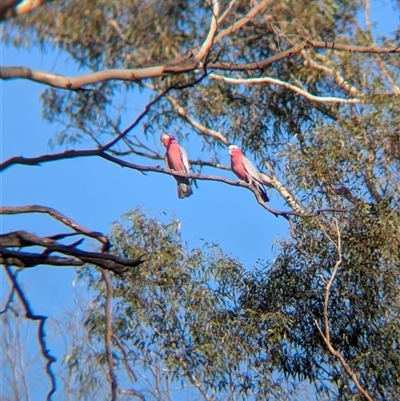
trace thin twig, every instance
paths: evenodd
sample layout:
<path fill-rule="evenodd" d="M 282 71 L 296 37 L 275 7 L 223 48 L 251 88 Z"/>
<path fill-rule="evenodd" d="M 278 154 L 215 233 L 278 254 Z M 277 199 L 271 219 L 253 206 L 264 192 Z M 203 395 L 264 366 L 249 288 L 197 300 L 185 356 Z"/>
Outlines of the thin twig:
<path fill-rule="evenodd" d="M 48 317 L 41 315 L 36 315 L 31 308 L 30 304 L 25 295 L 17 279 L 17 276 L 12 271 L 9 265 L 5 264 L 5 269 L 8 276 L 24 308 L 25 312 L 25 317 L 30 320 L 39 321 L 37 337 L 40 345 L 41 352 L 43 356 L 47 361 L 46 366 L 46 371 L 51 383 L 51 388 L 46 398 L 49 401 L 51 401 L 53 395 L 56 391 L 57 386 L 56 381 L 56 377 L 52 369 L 52 364 L 56 362 L 56 358 L 52 355 L 48 349 L 45 339 L 46 335 L 45 328 L 45 323 Z"/>
<path fill-rule="evenodd" d="M 100 148 L 99 151 L 105 151 L 111 148 L 119 141 L 125 137 L 133 128 L 137 126 L 142 119 L 148 114 L 152 106 L 162 99 L 169 92 L 174 89 L 182 90 L 190 87 L 194 86 L 202 81 L 207 75 L 206 69 L 204 69 L 202 75 L 198 78 L 186 84 L 180 84 L 182 83 L 175 84 L 170 86 L 164 90 L 145 106 L 145 108 L 133 122 L 120 134 L 114 139 Z"/>
<path fill-rule="evenodd" d="M 117 391 L 118 387 L 117 378 L 116 374 L 114 370 L 114 364 L 112 352 L 112 310 L 113 290 L 112 283 L 109 271 L 105 270 L 102 270 L 102 275 L 105 282 L 106 288 L 105 320 L 105 342 L 106 358 L 108 366 L 108 374 L 111 386 L 111 401 L 116 401 L 117 397 Z"/>

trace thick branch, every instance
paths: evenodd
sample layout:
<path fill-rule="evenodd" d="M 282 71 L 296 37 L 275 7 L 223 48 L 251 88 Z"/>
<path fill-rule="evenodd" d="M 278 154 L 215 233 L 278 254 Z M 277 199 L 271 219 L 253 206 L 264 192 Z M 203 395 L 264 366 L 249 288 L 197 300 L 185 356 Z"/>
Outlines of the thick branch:
<path fill-rule="evenodd" d="M 190 72 L 196 70 L 199 66 L 196 59 L 183 57 L 184 62 L 180 56 L 178 63 L 174 60 L 163 65 L 143 68 L 131 69 L 113 69 L 94 72 L 75 77 L 61 75 L 24 67 L 0 67 L 0 78 L 5 80 L 19 78 L 26 79 L 63 89 L 79 89 L 86 85 L 112 80 L 137 81 L 148 78 L 153 78 L 167 75 Z M 313 41 L 306 41 L 267 59 L 251 63 L 239 64 L 230 61 L 224 62 L 215 62 L 207 63 L 206 66 L 209 70 L 219 70 L 242 71 L 263 69 L 274 63 L 298 53 L 304 49 L 309 47 L 339 51 L 343 51 L 365 53 L 383 54 L 400 53 L 400 47 L 385 48 L 372 46 L 368 47 L 351 46 L 325 42 Z"/>
<path fill-rule="evenodd" d="M 21 268 L 33 267 L 39 265 L 44 265 L 65 267 L 74 266 L 83 266 L 84 262 L 71 258 L 67 258 L 55 256 L 49 256 L 41 254 L 35 253 L 31 253 L 19 251 L 14 251 L 6 249 L 0 246 L 0 264 L 4 265 L 17 266 Z"/>

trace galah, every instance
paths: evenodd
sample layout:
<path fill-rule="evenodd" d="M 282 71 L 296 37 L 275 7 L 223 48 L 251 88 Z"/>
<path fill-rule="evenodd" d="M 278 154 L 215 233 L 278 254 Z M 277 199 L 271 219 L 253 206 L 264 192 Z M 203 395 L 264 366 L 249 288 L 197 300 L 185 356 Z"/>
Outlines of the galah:
<path fill-rule="evenodd" d="M 236 175 L 237 177 L 246 182 L 251 184 L 258 189 L 262 198 L 264 202 L 268 202 L 269 199 L 264 188 L 262 184 L 262 180 L 258 172 L 251 162 L 244 156 L 241 150 L 238 146 L 234 145 L 229 145 L 229 152 L 231 159 L 231 166 L 232 170 Z"/>
<path fill-rule="evenodd" d="M 178 144 L 173 135 L 170 135 L 166 133 L 163 133 L 160 138 L 162 144 L 166 147 L 165 162 L 168 169 L 173 170 L 177 172 L 182 172 L 189 173 L 190 166 L 187 155 L 186 151 Z M 190 186 L 188 178 L 175 176 L 177 183 L 177 187 L 178 197 L 181 199 L 192 195 L 192 190 Z"/>

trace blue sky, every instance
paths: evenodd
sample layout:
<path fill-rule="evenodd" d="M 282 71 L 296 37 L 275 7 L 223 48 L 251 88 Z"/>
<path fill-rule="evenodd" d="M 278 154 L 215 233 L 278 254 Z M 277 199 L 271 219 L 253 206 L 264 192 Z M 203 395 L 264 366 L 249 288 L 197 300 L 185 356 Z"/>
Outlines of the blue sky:
<path fill-rule="evenodd" d="M 84 158 L 48 163 L 40 167 L 15 166 L 0 174 L 1 205 L 12 206 L 36 204 L 53 207 L 90 229 L 108 234 L 112 222 L 119 219 L 122 214 L 138 206 L 153 216 L 164 217 L 164 213 L 182 222 L 181 234 L 190 247 L 201 246 L 204 241 L 219 243 L 224 251 L 241 260 L 247 269 L 252 269 L 258 259 L 273 260 L 273 244 L 277 238 L 286 236 L 288 229 L 286 221 L 273 216 L 259 206 L 250 192 L 244 189 L 215 182 L 200 182 L 192 197 L 182 200 L 177 199 L 175 182 L 172 177 L 154 173 L 143 175 L 137 171 L 126 169 L 97 158 Z M 34 156 L 52 152 L 47 143 L 55 131 L 55 127 L 41 120 L 41 104 L 39 96 L 46 86 L 24 80 L 0 81 L 1 120 L 0 155 L 2 161 L 15 155 Z M 57 319 L 66 310 L 73 310 L 75 269 L 71 268 L 37 267 L 21 272 L 20 279 L 35 312 Z M 77 74 L 77 69 L 66 55 L 54 53 L 43 55 L 36 49 L 29 51 L 18 51 L 12 48 L 1 47 L 1 65 L 19 65 L 73 75 Z M 1 216 L 1 232 L 25 229 L 41 236 L 69 231 L 46 215 Z M 379 33 L 379 28 L 392 31 L 398 28 L 399 14 L 393 2 L 372 2 L 373 19 L 386 23 L 376 28 L 375 33 Z M 128 123 L 134 120 L 144 107 L 148 95 L 136 93 L 129 98 L 128 110 L 123 119 Z M 199 156 L 196 152 L 198 146 L 195 133 L 188 135 L 191 142 L 182 143 L 193 160 Z M 48 337 L 49 347 L 59 358 L 63 349 L 58 338 Z M 9 282 L 3 272 L 0 277 L 2 306 L 8 294 Z M 271 205 L 278 209 L 286 209 L 274 191 L 270 190 Z M 211 173 L 235 179 L 232 172 L 205 168 L 204 173 Z M 129 161 L 156 165 L 161 163 L 131 157 Z M 48 380 L 43 378 L 43 386 L 39 384 L 38 394 L 42 394 L 48 387 Z M 35 325 L 33 324 L 32 338 L 27 344 L 35 344 Z M 228 151 L 220 161 L 229 165 Z M 87 242 L 86 247 L 91 248 L 91 243 Z M 49 319 L 49 330 L 53 322 Z"/>

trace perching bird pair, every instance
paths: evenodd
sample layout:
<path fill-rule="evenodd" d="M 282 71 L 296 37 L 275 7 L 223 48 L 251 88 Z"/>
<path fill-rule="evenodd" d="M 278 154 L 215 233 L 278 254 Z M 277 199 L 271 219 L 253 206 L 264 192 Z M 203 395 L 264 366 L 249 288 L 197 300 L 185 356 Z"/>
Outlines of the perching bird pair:
<path fill-rule="evenodd" d="M 229 148 L 229 152 L 231 159 L 231 164 L 232 170 L 238 178 L 252 185 L 257 188 L 264 202 L 268 202 L 269 199 L 262 184 L 262 181 L 259 174 L 251 162 L 243 154 L 238 146 L 230 145 Z M 166 147 L 165 162 L 167 167 L 172 170 L 179 172 L 189 173 L 190 166 L 186 151 L 178 144 L 173 135 L 163 133 L 161 136 L 161 143 Z M 192 193 L 188 178 L 175 176 L 177 183 L 178 197 L 181 198 L 189 197 Z"/>

